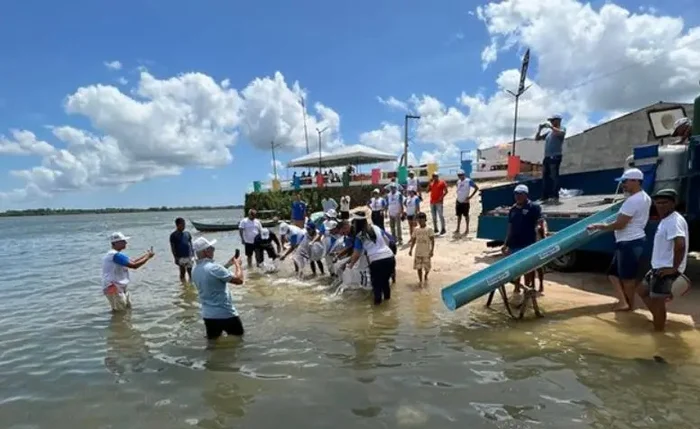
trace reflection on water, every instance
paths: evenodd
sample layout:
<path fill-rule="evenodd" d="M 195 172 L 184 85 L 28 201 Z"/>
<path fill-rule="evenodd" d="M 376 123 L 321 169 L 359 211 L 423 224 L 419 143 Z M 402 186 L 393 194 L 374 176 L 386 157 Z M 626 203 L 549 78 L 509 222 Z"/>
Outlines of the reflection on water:
<path fill-rule="evenodd" d="M 249 282 L 232 290 L 247 333 L 244 339 L 225 339 L 208 348 L 194 286 L 179 283 L 177 270 L 170 259 L 167 239 L 174 216 L 197 217 L 194 213 L 150 213 L 41 219 L 0 219 L 0 257 L 5 271 L 0 288 L 0 420 L 3 428 L 229 428 L 233 427 L 276 428 L 282 426 L 312 428 L 478 427 L 491 428 L 699 428 L 700 416 L 695 410 L 700 391 L 699 342 L 697 331 L 674 326 L 667 335 L 652 335 L 642 315 L 616 314 L 590 308 L 551 312 L 545 320 L 516 322 L 478 306 L 452 313 L 443 310 L 437 287 L 423 291 L 399 280 L 391 301 L 375 309 L 365 291 L 331 297 L 318 280 L 303 282 L 285 279 L 289 266 L 276 275 L 249 274 Z M 128 315 L 111 316 L 99 288 L 99 257 L 105 250 L 104 233 L 118 229 L 134 237 L 128 252 L 135 254 L 153 245 L 158 257 L 133 275 L 134 310 Z M 64 269 L 72 261 L 54 253 L 68 233 L 90 259 L 84 267 Z M 237 233 L 210 234 L 224 256 L 239 245 Z M 235 212 L 207 213 L 208 217 L 224 220 L 239 217 Z M 36 282 L 33 273 L 46 273 L 45 281 Z"/>

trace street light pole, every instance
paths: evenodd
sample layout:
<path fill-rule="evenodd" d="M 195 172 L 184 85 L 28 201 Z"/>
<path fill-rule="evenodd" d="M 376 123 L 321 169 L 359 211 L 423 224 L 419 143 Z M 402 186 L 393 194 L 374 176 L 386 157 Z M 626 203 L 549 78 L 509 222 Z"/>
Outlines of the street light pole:
<path fill-rule="evenodd" d="M 305 139 L 306 147 L 306 151 L 308 155 L 310 152 L 308 134 L 306 118 L 305 100 L 303 95 L 300 98 L 303 114 L 303 120 Z"/>
<path fill-rule="evenodd" d="M 320 130 L 317 127 L 316 130 L 318 134 L 318 140 L 319 160 L 319 174 L 322 170 L 322 150 L 321 152 L 322 144 L 322 138 L 321 140 L 322 133 L 326 131 L 329 127 L 327 125 L 326 127 Z"/>
<path fill-rule="evenodd" d="M 407 169 L 408 165 L 408 158 L 407 160 L 408 152 L 408 123 L 409 119 L 416 119 L 416 120 L 420 119 L 420 116 L 416 115 L 405 114 L 405 118 L 404 141 L 404 156 L 403 154 L 404 161 L 404 165 Z"/>
<path fill-rule="evenodd" d="M 275 150 L 276 146 L 274 142 L 275 141 L 271 141 L 271 147 L 273 166 L 273 173 L 276 181 L 278 179 L 277 172 L 276 163 Z"/>

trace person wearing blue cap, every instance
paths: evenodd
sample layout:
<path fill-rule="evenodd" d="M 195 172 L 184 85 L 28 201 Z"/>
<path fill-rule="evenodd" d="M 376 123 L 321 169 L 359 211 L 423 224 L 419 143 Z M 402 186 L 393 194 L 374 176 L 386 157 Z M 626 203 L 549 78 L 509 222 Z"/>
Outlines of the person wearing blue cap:
<path fill-rule="evenodd" d="M 540 124 L 534 140 L 540 141 L 544 140 L 544 158 L 542 163 L 543 167 L 542 172 L 543 184 L 542 203 L 558 203 L 559 195 L 559 173 L 562 160 L 562 152 L 563 144 L 566 134 L 566 130 L 561 124 L 562 119 L 561 115 L 555 114 L 548 118 L 546 123 Z M 543 129 L 549 129 L 548 133 L 542 135 Z"/>

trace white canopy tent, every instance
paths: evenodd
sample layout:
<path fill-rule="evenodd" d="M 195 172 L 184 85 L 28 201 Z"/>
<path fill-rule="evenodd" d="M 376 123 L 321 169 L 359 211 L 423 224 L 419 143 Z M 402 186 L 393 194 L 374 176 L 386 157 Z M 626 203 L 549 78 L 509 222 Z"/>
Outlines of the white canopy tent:
<path fill-rule="evenodd" d="M 287 165 L 288 168 L 322 168 L 354 165 L 373 164 L 397 160 L 397 156 L 363 145 L 351 145 L 340 149 L 331 153 L 311 153 L 290 161 Z"/>

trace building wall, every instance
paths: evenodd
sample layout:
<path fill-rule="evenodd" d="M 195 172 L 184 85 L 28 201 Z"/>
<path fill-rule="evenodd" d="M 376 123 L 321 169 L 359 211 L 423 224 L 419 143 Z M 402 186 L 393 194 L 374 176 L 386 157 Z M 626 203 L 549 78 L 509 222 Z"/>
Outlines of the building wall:
<path fill-rule="evenodd" d="M 647 115 L 647 111 L 668 107 L 679 106 L 675 103 L 658 103 L 596 127 L 574 136 L 569 137 L 564 141 L 563 150 L 563 156 L 560 174 L 566 174 L 615 168 L 622 168 L 627 157 L 631 155 L 634 147 L 657 142 L 664 142 L 654 139 Z M 693 118 L 693 104 L 680 104 L 685 108 L 687 116 Z M 671 142 L 677 139 L 668 137 L 665 142 Z"/>

